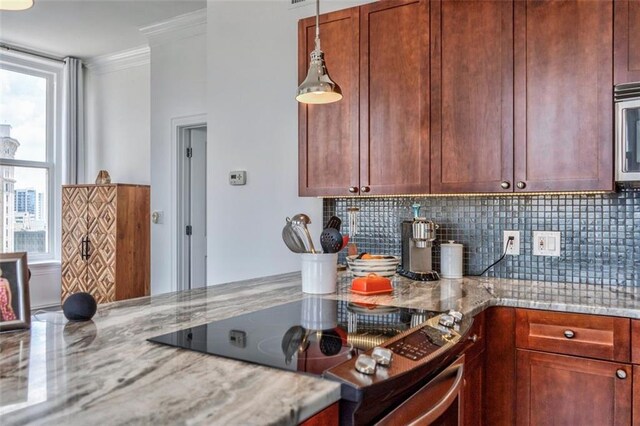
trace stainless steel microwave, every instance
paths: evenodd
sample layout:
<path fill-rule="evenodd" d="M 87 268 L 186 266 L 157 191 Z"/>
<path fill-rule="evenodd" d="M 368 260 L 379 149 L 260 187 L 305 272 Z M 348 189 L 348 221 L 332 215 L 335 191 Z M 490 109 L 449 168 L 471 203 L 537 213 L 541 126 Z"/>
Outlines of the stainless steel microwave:
<path fill-rule="evenodd" d="M 615 86 L 614 90 L 615 112 L 615 119 L 616 127 L 615 131 L 616 149 L 615 155 L 616 159 L 616 173 L 615 180 L 618 182 L 640 182 L 640 83 L 635 83 L 623 84 Z"/>

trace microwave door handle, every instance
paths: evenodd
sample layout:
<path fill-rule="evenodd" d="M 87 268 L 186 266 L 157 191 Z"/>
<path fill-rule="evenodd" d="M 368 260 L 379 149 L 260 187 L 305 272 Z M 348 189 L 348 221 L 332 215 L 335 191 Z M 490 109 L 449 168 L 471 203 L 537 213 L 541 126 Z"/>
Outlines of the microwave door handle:
<path fill-rule="evenodd" d="M 404 424 L 410 426 L 429 425 L 439 418 L 451 405 L 456 398 L 460 397 L 462 387 L 464 383 L 464 356 L 461 356 L 457 361 L 445 369 L 437 376 L 410 397 L 375 425 L 382 426 Z M 422 411 L 424 404 L 423 399 L 426 394 L 438 391 L 437 385 L 444 382 L 453 380 L 453 384 L 442 394 L 435 406 L 430 407 L 427 412 Z M 459 401 L 459 408 L 463 402 Z M 461 408 L 457 411 L 461 414 Z M 420 410 L 415 409 L 420 406 Z"/>

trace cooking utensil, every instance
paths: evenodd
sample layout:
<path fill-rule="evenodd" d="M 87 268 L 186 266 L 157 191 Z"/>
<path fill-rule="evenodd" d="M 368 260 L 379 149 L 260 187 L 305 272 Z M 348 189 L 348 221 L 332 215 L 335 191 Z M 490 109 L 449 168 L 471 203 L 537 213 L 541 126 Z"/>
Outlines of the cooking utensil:
<path fill-rule="evenodd" d="M 287 217 L 286 219 L 286 223 L 282 231 L 282 238 L 286 245 L 292 252 L 297 253 L 303 253 L 307 252 L 307 250 L 303 240 L 293 227 L 291 219 Z"/>
<path fill-rule="evenodd" d="M 337 253 L 342 248 L 343 242 L 342 234 L 338 230 L 334 228 L 327 228 L 322 231 L 320 239 L 321 245 L 325 253 Z"/>
<path fill-rule="evenodd" d="M 303 341 L 306 334 L 306 330 L 300 326 L 294 326 L 289 328 L 283 337 L 281 344 L 282 350 L 285 355 L 285 360 L 286 366 L 290 364 L 293 356 L 298 350 Z"/>
<path fill-rule="evenodd" d="M 291 223 L 296 226 L 303 230 L 306 236 L 308 249 L 312 253 L 318 253 L 315 249 L 311 235 L 306 225 L 311 223 L 310 217 L 302 213 L 294 215 L 291 219 Z"/>
<path fill-rule="evenodd" d="M 340 231 L 341 224 L 342 222 L 340 218 L 336 216 L 332 216 L 327 223 L 325 229 L 329 228 L 333 228 L 339 231 Z"/>
<path fill-rule="evenodd" d="M 347 210 L 348 214 L 348 218 L 349 230 L 348 234 L 351 241 L 348 246 L 348 255 L 358 255 L 358 250 L 354 238 L 358 231 L 358 219 L 359 207 L 349 207 Z"/>

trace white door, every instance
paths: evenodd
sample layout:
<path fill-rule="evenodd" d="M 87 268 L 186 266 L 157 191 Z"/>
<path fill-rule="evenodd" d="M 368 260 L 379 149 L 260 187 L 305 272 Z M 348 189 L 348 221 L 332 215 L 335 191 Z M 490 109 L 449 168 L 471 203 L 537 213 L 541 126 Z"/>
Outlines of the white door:
<path fill-rule="evenodd" d="M 184 230 L 182 257 L 182 275 L 184 282 L 181 288 L 186 289 L 206 287 L 206 263 L 207 255 L 206 250 L 207 246 L 206 241 L 207 232 L 206 227 L 206 125 L 201 127 L 187 128 L 181 131 L 185 156 L 183 160 L 181 177 L 183 224 L 180 231 Z"/>

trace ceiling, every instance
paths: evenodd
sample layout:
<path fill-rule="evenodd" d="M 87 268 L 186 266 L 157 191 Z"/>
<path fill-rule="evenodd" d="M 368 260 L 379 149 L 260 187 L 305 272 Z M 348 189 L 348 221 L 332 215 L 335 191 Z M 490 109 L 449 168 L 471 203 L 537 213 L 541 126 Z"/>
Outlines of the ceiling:
<path fill-rule="evenodd" d="M 140 33 L 139 28 L 206 7 L 206 0 L 35 0 L 34 6 L 29 10 L 17 12 L 0 11 L 0 42 L 18 46 L 60 57 L 72 56 L 85 59 L 121 51 L 148 44 L 146 37 Z"/>

